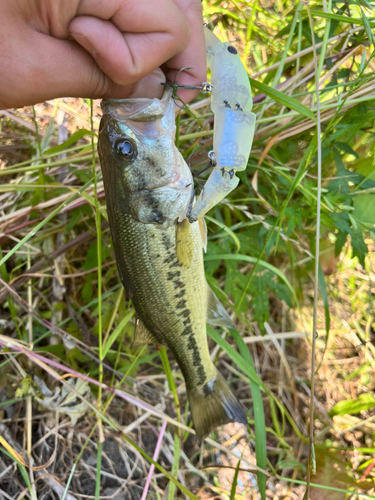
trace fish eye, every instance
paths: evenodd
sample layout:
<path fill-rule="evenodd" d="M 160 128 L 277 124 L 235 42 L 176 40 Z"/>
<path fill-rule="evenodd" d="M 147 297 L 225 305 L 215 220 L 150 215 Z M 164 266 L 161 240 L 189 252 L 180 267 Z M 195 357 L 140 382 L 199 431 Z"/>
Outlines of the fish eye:
<path fill-rule="evenodd" d="M 131 161 L 135 159 L 136 155 L 137 154 L 135 145 L 131 140 L 127 139 L 119 139 L 115 144 L 115 148 L 114 148 L 117 155 L 119 157 L 123 160 L 127 161 Z"/>

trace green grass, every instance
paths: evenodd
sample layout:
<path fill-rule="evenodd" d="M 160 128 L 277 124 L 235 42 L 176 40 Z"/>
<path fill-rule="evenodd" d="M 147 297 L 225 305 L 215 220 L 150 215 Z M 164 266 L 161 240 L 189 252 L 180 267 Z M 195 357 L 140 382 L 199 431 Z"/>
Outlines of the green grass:
<path fill-rule="evenodd" d="M 32 127 L 24 127 L 9 117 L 1 116 L 0 141 L 1 211 L 0 218 L 0 319 L 2 358 L 0 366 L 0 392 L 7 404 L 0 403 L 0 418 L 15 440 L 10 445 L 24 446 L 21 428 L 32 434 L 33 445 L 47 432 L 50 411 L 38 406 L 36 398 L 49 399 L 30 375 L 37 375 L 53 393 L 57 387 L 76 397 L 70 408 L 87 405 L 86 415 L 71 425 L 68 413 L 60 412 L 61 427 L 57 460 L 48 473 L 57 477 L 63 488 L 63 498 L 82 491 L 78 478 L 87 480 L 87 492 L 96 499 L 103 495 L 105 474 L 117 475 L 119 486 L 129 479 L 126 496 L 139 499 L 152 463 L 156 466 L 149 488 L 150 498 L 206 498 L 240 499 L 240 485 L 249 480 L 244 466 L 253 467 L 261 500 L 272 487 L 277 499 L 283 483 L 297 496 L 310 477 L 312 491 L 321 498 L 374 498 L 375 468 L 370 468 L 375 448 L 371 395 L 375 389 L 374 315 L 372 301 L 375 264 L 373 239 L 375 219 L 375 149 L 374 4 L 365 0 L 308 4 L 280 0 L 274 3 L 203 0 L 204 15 L 220 38 L 238 46 L 249 74 L 258 122 L 250 160 L 237 189 L 207 215 L 208 243 L 205 264 L 207 280 L 233 317 L 237 329 L 226 332 L 208 328 L 209 344 L 216 364 L 249 409 L 247 445 L 237 444 L 236 453 L 223 444 L 226 432 L 218 429 L 205 443 L 203 455 L 191 435 L 183 378 L 168 350 L 151 346 L 132 350 L 135 310 L 120 287 L 108 226 L 96 146 L 99 117 L 98 103 L 73 99 L 40 105 L 15 112 Z M 176 141 L 195 171 L 205 165 L 212 145 L 212 115 L 204 95 L 194 106 L 198 121 L 185 113 L 180 116 Z M 24 487 L 32 498 L 40 498 L 47 486 L 42 478 L 36 482 L 21 464 L 5 485 L 20 494 Z M 57 144 L 56 108 L 67 113 L 68 141 Z M 35 465 L 46 463 L 55 446 L 48 439 L 33 451 Z M 63 375 L 88 377 L 90 391 L 83 396 Z M 6 412 L 17 407 L 16 419 L 26 417 L 26 399 L 33 398 L 31 419 L 10 422 Z M 163 420 L 168 421 L 158 462 L 152 459 Z M 315 465 L 308 462 L 309 426 L 315 443 Z M 318 228 L 318 157 L 321 165 L 321 222 Z M 0 450 L 0 472 L 14 461 L 10 454 Z M 315 271 L 316 236 L 319 232 L 319 273 Z M 120 449 L 118 456 L 106 447 L 112 439 Z M 314 282 L 320 291 L 314 319 Z M 311 355 L 316 355 L 316 370 L 311 384 Z M 318 334 L 314 354 L 310 340 L 314 329 Z M 233 481 L 228 489 L 223 478 L 222 469 Z M 310 419 L 311 387 L 316 399 Z M 23 144 L 27 147 L 7 153 L 8 147 Z M 220 455 L 231 464 L 220 468 Z M 55 254 L 60 245 L 67 249 L 60 255 Z M 25 456 L 32 451 L 27 443 Z M 121 461 L 124 470 L 115 469 Z"/>

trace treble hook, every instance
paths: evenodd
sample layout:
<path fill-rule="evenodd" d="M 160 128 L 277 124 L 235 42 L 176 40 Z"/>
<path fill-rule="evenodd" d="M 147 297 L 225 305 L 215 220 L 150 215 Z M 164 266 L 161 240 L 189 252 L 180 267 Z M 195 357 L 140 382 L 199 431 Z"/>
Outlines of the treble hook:
<path fill-rule="evenodd" d="M 202 93 L 212 92 L 213 88 L 212 84 L 208 83 L 209 82 L 204 82 L 200 85 L 186 85 L 178 84 L 177 79 L 181 72 L 193 69 L 192 67 L 182 67 L 176 74 L 173 82 L 168 81 L 166 82 L 162 82 L 161 85 L 172 88 L 173 90 L 172 98 L 173 98 L 175 104 L 181 109 L 186 107 L 185 102 L 181 107 L 176 101 L 177 99 L 182 102 L 183 102 L 178 96 L 176 92 L 180 89 L 189 90 L 198 90 Z"/>

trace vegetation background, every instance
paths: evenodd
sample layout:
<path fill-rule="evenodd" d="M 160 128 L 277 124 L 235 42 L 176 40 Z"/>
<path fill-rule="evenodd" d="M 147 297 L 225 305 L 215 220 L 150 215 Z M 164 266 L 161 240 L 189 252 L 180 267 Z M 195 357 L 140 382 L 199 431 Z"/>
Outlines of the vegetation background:
<path fill-rule="evenodd" d="M 311 479 L 310 500 L 375 498 L 375 399 L 374 294 L 375 152 L 374 3 L 367 0 L 332 0 L 294 3 L 287 0 L 219 1 L 203 0 L 204 17 L 218 36 L 238 46 L 252 81 L 257 126 L 252 153 L 238 188 L 208 215 L 208 246 L 205 258 L 207 280 L 233 316 L 237 329 L 225 332 L 208 329 L 212 358 L 249 410 L 248 432 L 235 424 L 216 430 L 200 449 L 192 433 L 183 378 L 170 354 L 153 346 L 131 349 L 135 312 L 119 283 L 109 231 L 96 144 L 100 113 L 99 102 L 76 99 L 62 99 L 27 108 L 0 112 L 0 347 L 0 499 L 178 499 L 302 499 Z M 195 171 L 205 165 L 211 145 L 213 121 L 205 95 L 178 119 L 180 149 Z M 319 232 L 318 303 L 314 322 L 314 254 Z M 309 461 L 309 427 L 314 434 L 314 451 Z M 317 186 L 321 170 L 321 197 Z"/>

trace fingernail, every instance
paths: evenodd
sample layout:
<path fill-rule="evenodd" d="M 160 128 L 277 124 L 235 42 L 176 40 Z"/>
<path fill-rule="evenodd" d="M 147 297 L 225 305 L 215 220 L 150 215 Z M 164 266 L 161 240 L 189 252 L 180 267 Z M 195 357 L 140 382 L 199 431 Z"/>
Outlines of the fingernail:
<path fill-rule="evenodd" d="M 85 38 L 84 35 L 81 34 L 71 33 L 71 36 L 76 39 L 80 39 Z"/>

